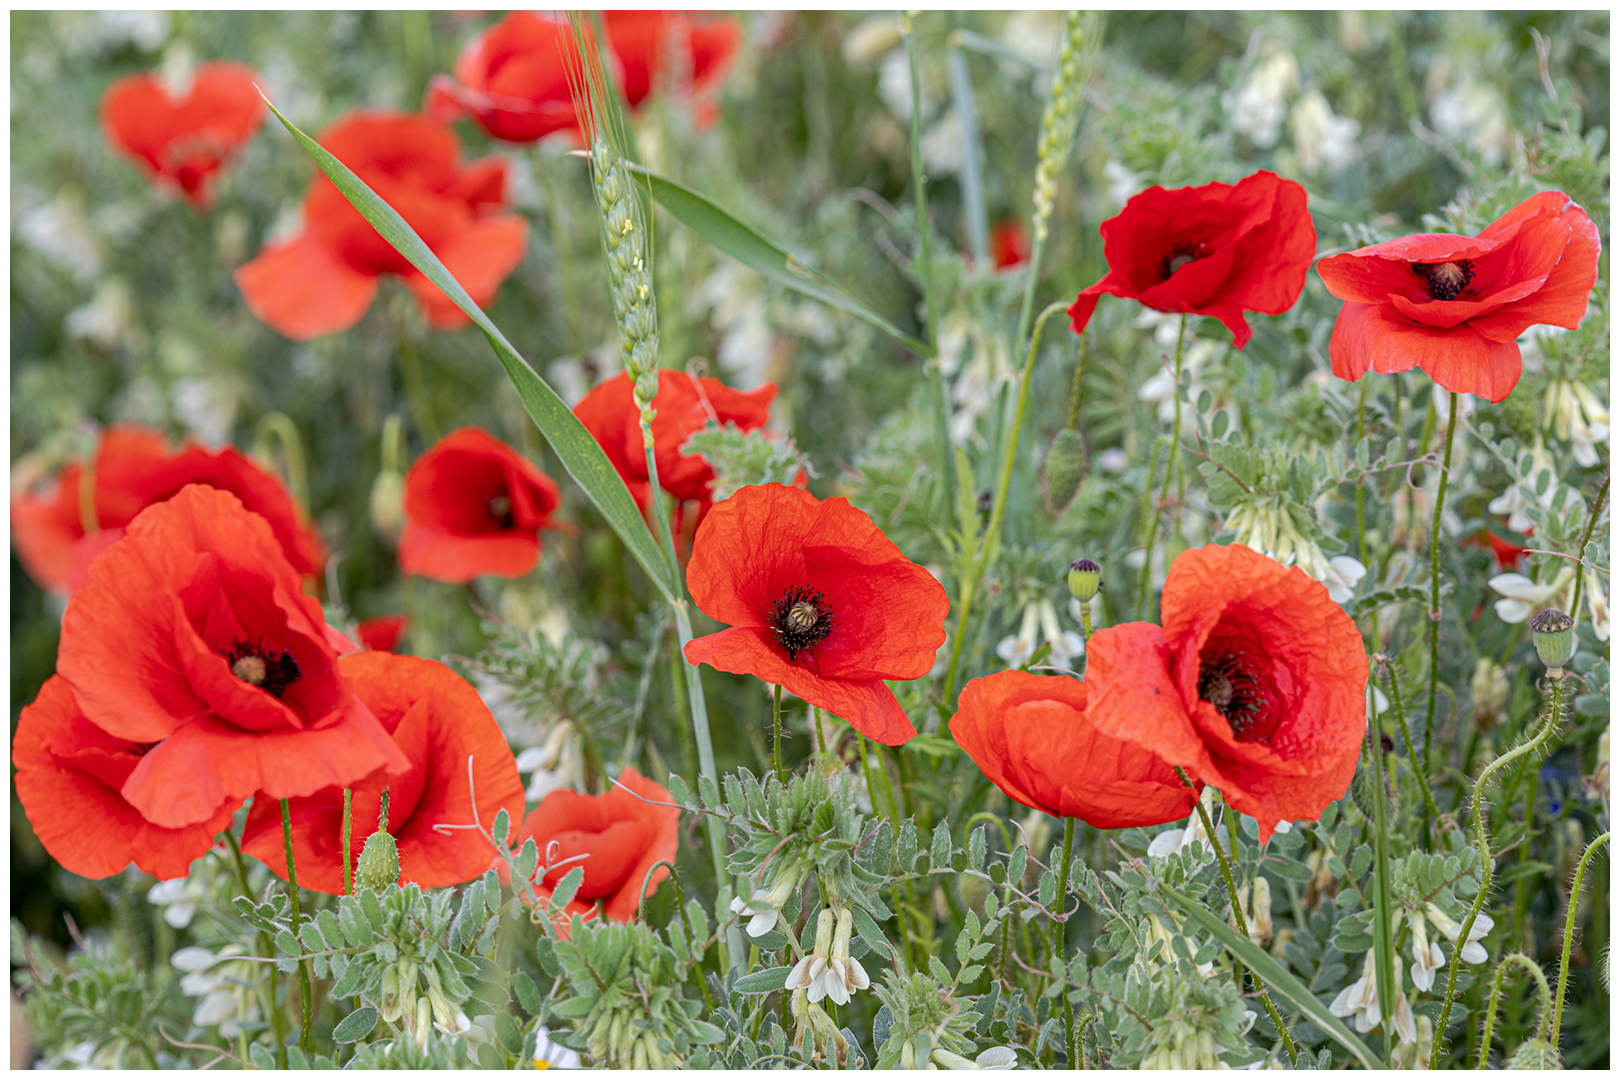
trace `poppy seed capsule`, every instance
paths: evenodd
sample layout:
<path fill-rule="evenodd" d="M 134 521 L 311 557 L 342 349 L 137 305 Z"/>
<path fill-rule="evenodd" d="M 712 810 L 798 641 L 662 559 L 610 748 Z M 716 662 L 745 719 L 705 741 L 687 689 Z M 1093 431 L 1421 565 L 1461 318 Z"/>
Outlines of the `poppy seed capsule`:
<path fill-rule="evenodd" d="M 385 790 L 382 797 L 378 828 L 367 840 L 357 863 L 355 882 L 357 887 L 362 889 L 381 890 L 397 884 L 401 872 L 396 840 L 387 832 L 389 797 Z"/>
<path fill-rule="evenodd" d="M 1561 670 L 1574 653 L 1575 640 L 1573 630 L 1574 622 L 1570 616 L 1556 609 L 1548 608 L 1533 618 L 1530 624 L 1535 648 L 1544 665 L 1551 670 Z"/>
<path fill-rule="evenodd" d="M 1081 558 L 1072 563 L 1068 571 L 1067 580 L 1068 587 L 1074 598 L 1084 605 L 1095 597 L 1101 588 L 1101 566 L 1088 558 Z"/>
<path fill-rule="evenodd" d="M 1048 449 L 1043 468 L 1043 474 L 1048 511 L 1054 514 L 1068 507 L 1085 475 L 1085 451 L 1083 442 L 1078 433 L 1070 429 L 1064 429 L 1054 437 Z"/>

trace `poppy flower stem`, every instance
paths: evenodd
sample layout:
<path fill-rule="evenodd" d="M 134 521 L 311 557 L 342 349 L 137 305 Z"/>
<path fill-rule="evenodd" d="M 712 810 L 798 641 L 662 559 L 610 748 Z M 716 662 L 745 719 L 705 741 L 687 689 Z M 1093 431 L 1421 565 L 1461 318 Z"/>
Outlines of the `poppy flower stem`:
<path fill-rule="evenodd" d="M 1584 876 L 1588 864 L 1600 846 L 1609 842 L 1612 832 L 1606 831 L 1589 844 L 1579 863 L 1571 884 L 1562 947 L 1559 973 L 1550 1026 L 1545 1034 L 1556 1049 L 1561 1037 L 1561 1022 L 1576 915 Z"/>
<path fill-rule="evenodd" d="M 1562 692 L 1563 672 L 1561 668 L 1547 672 L 1552 685 L 1547 721 L 1534 736 L 1498 757 L 1483 769 L 1474 784 L 1473 811 L 1476 840 L 1481 862 L 1481 884 L 1457 935 L 1448 971 L 1447 985 L 1438 1022 L 1435 1027 L 1435 1042 L 1431 1068 L 1438 1067 L 1444 1048 L 1446 1033 L 1455 994 L 1457 977 L 1463 950 L 1491 886 L 1494 866 L 1485 825 L 1483 797 L 1486 783 L 1492 775 L 1512 762 L 1538 750 L 1562 724 Z"/>
<path fill-rule="evenodd" d="M 344 787 L 343 793 L 342 851 L 343 859 L 343 895 L 348 896 L 353 894 L 352 879 L 353 870 L 352 847 L 352 788 Z"/>
<path fill-rule="evenodd" d="M 268 464 L 274 462 L 273 441 L 279 442 L 286 473 L 288 487 L 298 508 L 306 514 L 309 512 L 309 493 L 306 462 L 302 440 L 295 424 L 286 414 L 278 411 L 267 414 L 260 421 L 255 436 L 255 454 Z"/>
<path fill-rule="evenodd" d="M 1515 952 L 1504 956 L 1498 965 L 1487 998 L 1486 1010 L 1478 1044 L 1479 1068 L 1484 1069 L 1489 1052 L 1498 1005 L 1509 966 L 1520 965 L 1535 978 L 1542 1006 L 1532 1038 L 1544 1038 L 1547 1022 L 1552 1012 L 1552 995 L 1546 981 L 1546 977 L 1539 964 L 1523 953 Z"/>
<path fill-rule="evenodd" d="M 1424 769 L 1416 754 L 1406 718 L 1398 680 L 1398 671 L 1392 659 L 1384 657 L 1382 661 L 1390 686 L 1392 703 L 1408 754 L 1408 760 L 1419 781 L 1430 815 L 1435 819 L 1439 818 L 1440 812 L 1434 798 Z M 1426 833 L 1423 838 L 1424 846 L 1429 845 Z"/>
<path fill-rule="evenodd" d="M 278 1063 L 283 1070 L 287 1068 L 285 1037 L 285 1016 L 276 1005 L 277 968 L 271 964 L 266 966 L 267 986 L 261 988 L 261 1002 L 265 1016 L 270 1018 L 274 1035 Z M 227 829 L 222 833 L 232 854 L 242 896 L 252 901 L 256 899 L 249 883 L 247 868 L 242 856 L 238 839 Z M 260 952 L 265 956 L 271 956 L 272 943 L 267 932 L 259 931 Z"/>
<path fill-rule="evenodd" d="M 1431 601 L 1427 616 L 1429 623 L 1429 687 L 1425 721 L 1423 765 L 1426 770 L 1432 768 L 1432 740 L 1439 681 L 1439 620 L 1440 616 L 1439 541 L 1442 514 L 1450 466 L 1453 438 L 1455 430 L 1458 394 L 1451 391 L 1443 460 L 1434 507 L 1430 539 Z"/>
<path fill-rule="evenodd" d="M 1062 961 L 1065 954 L 1065 939 L 1069 874 L 1075 828 L 1075 818 L 1065 816 L 1061 863 L 1057 869 L 1056 902 L 1058 906 L 1058 916 L 1052 922 L 1052 943 L 1053 955 Z M 1063 995 L 1065 1033 L 1065 1048 L 1069 1069 L 1076 1067 L 1075 1036 L 1073 1009 L 1067 990 Z"/>
<path fill-rule="evenodd" d="M 1174 411 L 1173 430 L 1166 457 L 1165 472 L 1160 490 L 1157 508 L 1150 508 L 1147 527 L 1147 537 L 1144 548 L 1144 560 L 1138 609 L 1139 618 L 1146 605 L 1150 582 L 1152 552 L 1163 507 L 1167 504 L 1171 480 L 1175 471 L 1181 424 L 1181 386 L 1183 349 L 1187 316 L 1183 313 L 1179 323 L 1174 366 L 1174 386 L 1173 391 Z M 1150 491 L 1152 475 L 1150 467 L 1149 486 Z"/>
<path fill-rule="evenodd" d="M 293 935 L 297 937 L 301 933 L 302 917 L 293 850 L 289 800 L 280 799 L 288 877 L 288 890 L 291 901 Z M 306 1055 L 313 1053 L 312 1005 L 311 982 L 309 961 L 305 960 L 299 966 L 299 980 L 302 1020 L 299 1036 L 299 1045 Z"/>
<path fill-rule="evenodd" d="M 772 689 L 773 705 L 773 735 L 774 743 L 773 764 L 778 780 L 785 785 L 788 779 L 783 760 L 781 696 L 782 690 L 781 685 L 773 685 Z"/>
<path fill-rule="evenodd" d="M 1181 782 L 1194 794 L 1194 805 L 1203 825 L 1208 840 L 1218 859 L 1228 891 L 1230 907 L 1238 933 L 1244 937 L 1249 935 L 1227 856 L 1221 845 L 1210 817 L 1197 790 L 1181 766 L 1173 766 Z M 1279 1014 L 1258 975 L 1251 970 L 1250 974 L 1272 1021 L 1282 1040 L 1292 1065 L 1297 1065 L 1297 1050 Z M 1234 963 L 1241 983 L 1243 966 L 1234 955 Z"/>
<path fill-rule="evenodd" d="M 1373 718 L 1367 727 L 1367 755 L 1373 770 L 1373 807 L 1375 874 L 1372 884 L 1373 890 L 1375 982 L 1380 1014 L 1386 1017 L 1394 1017 L 1395 996 L 1399 988 L 1396 976 L 1389 880 L 1388 833 L 1386 817 L 1387 790 L 1385 777 L 1381 727 L 1372 708 L 1371 687 L 1368 693 L 1369 713 Z"/>
<path fill-rule="evenodd" d="M 1610 476 L 1605 474 L 1602 486 L 1594 501 L 1587 526 L 1583 534 L 1578 554 L 1581 558 L 1585 559 L 1585 551 L 1604 503 L 1610 482 Z M 1580 617 L 1580 604 L 1585 575 L 1585 570 L 1583 566 L 1577 572 L 1574 595 L 1568 614 L 1573 618 L 1577 634 Z"/>

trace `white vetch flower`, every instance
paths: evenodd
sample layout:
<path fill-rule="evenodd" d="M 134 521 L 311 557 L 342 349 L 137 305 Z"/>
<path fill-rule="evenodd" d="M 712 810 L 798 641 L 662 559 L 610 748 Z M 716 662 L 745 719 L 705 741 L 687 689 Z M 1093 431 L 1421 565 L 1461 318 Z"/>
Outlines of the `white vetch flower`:
<path fill-rule="evenodd" d="M 556 1068 L 569 1069 L 579 1069 L 583 1067 L 579 1053 L 550 1039 L 548 1027 L 542 1025 L 537 1030 L 537 1039 L 533 1062 L 536 1069 Z"/>
<path fill-rule="evenodd" d="M 1055 608 L 1050 600 L 1041 599 L 1026 606 L 1019 633 L 1004 638 L 997 644 L 997 654 L 1012 667 L 1020 667 L 1029 661 L 1037 649 L 1039 638 L 1044 637 L 1051 647 L 1049 659 L 1053 666 L 1071 669 L 1071 661 L 1085 654 L 1084 639 L 1075 631 L 1062 629 L 1057 620 Z"/>
<path fill-rule="evenodd" d="M 1281 498 L 1266 496 L 1236 507 L 1226 518 L 1223 526 L 1235 533 L 1235 541 L 1271 558 L 1284 566 L 1296 566 L 1327 586 L 1331 600 L 1343 604 L 1354 596 L 1356 585 L 1367 572 L 1358 560 L 1346 555 L 1327 557 L 1315 540 L 1304 534 L 1296 524 L 1292 510 Z"/>
<path fill-rule="evenodd" d="M 1503 494 L 1490 502 L 1487 507 L 1491 513 L 1508 516 L 1508 528 L 1519 533 L 1527 533 L 1534 524 L 1526 511 L 1537 505 L 1544 511 L 1550 511 L 1557 484 L 1549 483 L 1541 496 L 1534 495 L 1533 478 L 1544 469 L 1556 476 L 1556 470 L 1550 454 L 1539 441 L 1530 451 L 1531 467 L 1523 473 L 1525 483 L 1511 483 Z"/>
<path fill-rule="evenodd" d="M 1360 130 L 1360 123 L 1352 118 L 1336 115 L 1321 92 L 1314 89 L 1304 94 L 1294 107 L 1290 119 L 1295 150 L 1302 168 L 1308 172 L 1315 172 L 1324 166 L 1332 173 L 1337 173 L 1353 162 L 1359 155 L 1356 138 Z"/>
<path fill-rule="evenodd" d="M 1476 918 L 1466 941 L 1461 948 L 1462 961 L 1472 964 L 1485 963 L 1490 957 L 1479 943 L 1494 927 L 1494 920 L 1482 912 Z M 1425 908 L 1428 918 L 1441 933 L 1455 945 L 1462 925 L 1431 902 Z"/>
<path fill-rule="evenodd" d="M 931 1066 L 954 1070 L 1010 1070 L 1016 1067 L 1016 1051 L 1007 1046 L 995 1046 L 982 1051 L 972 1060 L 941 1047 L 936 1047 L 931 1054 Z"/>
<path fill-rule="evenodd" d="M 1111 447 L 1102 451 L 1096 458 L 1097 467 L 1102 471 L 1107 473 L 1116 474 L 1123 472 L 1129 465 L 1129 459 L 1125 450 L 1120 447 Z"/>
<path fill-rule="evenodd" d="M 101 283 L 90 301 L 70 311 L 64 320 L 63 327 L 68 337 L 85 339 L 103 349 L 111 349 L 130 338 L 134 330 L 132 301 L 129 288 L 121 278 L 113 277 Z"/>
<path fill-rule="evenodd" d="M 1329 1006 L 1331 1015 L 1342 1018 L 1354 1016 L 1354 1029 L 1359 1033 L 1366 1033 L 1378 1025 L 1381 1019 L 1374 974 L 1374 950 L 1367 950 L 1362 976 L 1344 988 Z"/>
<path fill-rule="evenodd" d="M 1107 193 L 1111 204 L 1116 207 L 1121 207 L 1143 187 L 1141 177 L 1116 159 L 1109 159 L 1104 166 L 1104 177 L 1107 182 Z"/>
<path fill-rule="evenodd" d="M 1418 1040 L 1414 1016 L 1407 998 L 1403 991 L 1397 991 L 1393 1023 L 1400 1042 L 1407 1043 L 1414 1043 Z"/>
<path fill-rule="evenodd" d="M 194 1012 L 193 1023 L 200 1027 L 219 1026 L 222 1035 L 233 1038 L 244 1025 L 258 1019 L 258 996 L 247 992 L 254 975 L 248 961 L 223 962 L 236 953 L 234 945 L 217 955 L 204 947 L 188 946 L 176 951 L 171 957 L 171 966 L 185 973 L 180 980 L 180 990 L 187 996 L 200 998 Z"/>
<path fill-rule="evenodd" d="M 1411 942 L 1414 962 L 1411 967 L 1411 976 L 1416 989 L 1426 992 L 1432 990 L 1436 972 L 1445 965 L 1445 957 L 1437 942 L 1430 941 L 1427 934 L 1426 920 L 1423 912 L 1414 912 L 1411 919 L 1412 927 Z"/>
<path fill-rule="evenodd" d="M 1223 96 L 1223 104 L 1227 111 L 1233 129 L 1243 134 L 1257 147 L 1264 149 L 1271 147 L 1277 140 L 1285 114 L 1287 95 L 1298 87 L 1299 73 L 1297 62 L 1290 52 L 1274 47 L 1251 71 L 1241 87 Z"/>
<path fill-rule="evenodd" d="M 169 925 L 178 929 L 187 927 L 192 920 L 199 902 L 203 896 L 202 885 L 185 877 L 158 882 L 149 891 L 147 897 L 149 903 L 163 906 L 163 918 Z"/>
<path fill-rule="evenodd" d="M 845 36 L 842 49 L 844 57 L 850 63 L 870 62 L 900 46 L 903 42 L 899 18 L 892 12 L 885 12 L 865 19 Z"/>
<path fill-rule="evenodd" d="M 782 907 L 789 897 L 798 881 L 797 868 L 779 874 L 775 882 L 769 890 L 760 890 L 750 887 L 751 895 L 746 901 L 740 894 L 730 901 L 730 909 L 740 917 L 746 916 L 749 920 L 746 929 L 749 936 L 758 937 L 775 928 Z"/>
<path fill-rule="evenodd" d="M 1469 147 L 1482 154 L 1488 164 L 1500 163 L 1513 135 L 1507 123 L 1503 99 L 1499 90 L 1492 85 L 1467 77 L 1432 98 L 1430 113 L 1435 129 L 1449 140 L 1466 142 Z M 1435 73 L 1440 73 L 1441 65 L 1436 65 Z"/>
<path fill-rule="evenodd" d="M 849 954 L 849 942 L 852 929 L 852 912 L 844 908 L 835 915 L 832 909 L 823 909 L 818 917 L 817 936 L 814 950 L 801 959 L 789 973 L 785 985 L 788 990 L 804 989 L 812 1005 L 827 997 L 838 1005 L 846 1004 L 853 993 L 871 985 L 862 965 Z"/>
<path fill-rule="evenodd" d="M 1574 569 L 1563 567 L 1551 583 L 1538 583 L 1521 574 L 1509 573 L 1493 576 L 1486 584 L 1504 597 L 1494 604 L 1498 617 L 1505 623 L 1520 623 L 1530 618 L 1539 611 L 1551 605 L 1553 598 L 1574 580 Z"/>
<path fill-rule="evenodd" d="M 1156 858 L 1180 852 L 1195 842 L 1201 843 L 1212 856 L 1213 849 L 1203 825 L 1203 816 L 1195 812 L 1190 818 L 1187 827 L 1167 830 L 1154 837 L 1147 850 L 1148 856 Z M 1213 809 L 1215 788 L 1206 786 L 1201 799 L 1207 813 Z"/>

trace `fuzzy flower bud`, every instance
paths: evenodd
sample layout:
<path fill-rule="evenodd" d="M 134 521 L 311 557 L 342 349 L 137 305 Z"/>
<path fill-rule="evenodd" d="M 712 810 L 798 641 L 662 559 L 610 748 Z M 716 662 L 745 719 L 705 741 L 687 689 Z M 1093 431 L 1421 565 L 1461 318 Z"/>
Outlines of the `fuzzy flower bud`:
<path fill-rule="evenodd" d="M 1083 604 L 1094 598 L 1101 589 L 1101 566 L 1089 558 L 1081 558 L 1071 564 L 1067 577 L 1068 588 L 1076 600 Z"/>
<path fill-rule="evenodd" d="M 1570 616 L 1554 608 L 1548 608 L 1537 615 L 1530 621 L 1534 645 L 1539 657 L 1549 670 L 1561 670 L 1569 660 L 1575 649 L 1574 622 Z"/>
<path fill-rule="evenodd" d="M 1524 1042 L 1504 1066 L 1508 1070 L 1561 1070 L 1563 1066 L 1560 1053 L 1546 1039 L 1536 1038 Z"/>
<path fill-rule="evenodd" d="M 1069 505 L 1085 475 L 1086 457 L 1083 441 L 1076 431 L 1066 428 L 1056 434 L 1049 445 L 1042 468 L 1042 473 L 1048 512 L 1056 514 Z"/>
<path fill-rule="evenodd" d="M 378 829 L 367 840 L 358 860 L 356 874 L 356 885 L 363 889 L 381 890 L 397 884 L 400 872 L 400 866 L 396 841 L 387 831 L 389 797 L 387 791 L 383 792 Z"/>

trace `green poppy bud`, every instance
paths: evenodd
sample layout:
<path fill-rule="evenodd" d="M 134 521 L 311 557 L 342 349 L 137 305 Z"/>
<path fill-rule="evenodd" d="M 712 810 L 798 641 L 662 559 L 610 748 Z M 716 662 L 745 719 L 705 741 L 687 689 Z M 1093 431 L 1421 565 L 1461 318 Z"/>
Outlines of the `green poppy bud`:
<path fill-rule="evenodd" d="M 391 545 L 397 545 L 404 523 L 403 503 L 404 493 L 403 475 L 397 471 L 386 470 L 378 473 L 371 490 L 369 500 L 369 511 L 372 524 L 378 535 Z"/>
<path fill-rule="evenodd" d="M 1072 563 L 1067 576 L 1067 584 L 1072 595 L 1082 604 L 1087 603 L 1095 597 L 1101 588 L 1101 566 L 1088 558 L 1081 558 Z"/>
<path fill-rule="evenodd" d="M 1547 1040 L 1538 1038 L 1526 1041 L 1515 1052 L 1504 1067 L 1508 1070 L 1561 1070 L 1563 1067 L 1560 1054 Z"/>
<path fill-rule="evenodd" d="M 387 832 L 389 797 L 386 790 L 383 794 L 378 829 L 368 838 L 358 861 L 355 883 L 361 889 L 381 890 L 398 884 L 400 865 L 396 840 Z"/>
<path fill-rule="evenodd" d="M 1561 670 L 1572 656 L 1575 647 L 1574 622 L 1570 616 L 1558 610 L 1549 608 L 1533 618 L 1530 624 L 1535 648 L 1544 665 L 1550 670 Z"/>
<path fill-rule="evenodd" d="M 1042 474 L 1047 511 L 1056 515 L 1069 505 L 1085 475 L 1086 459 L 1084 445 L 1078 433 L 1068 428 L 1057 433 L 1048 448 Z"/>

